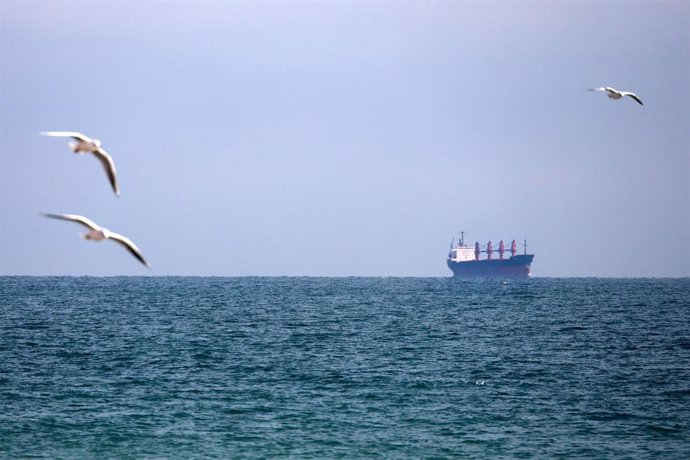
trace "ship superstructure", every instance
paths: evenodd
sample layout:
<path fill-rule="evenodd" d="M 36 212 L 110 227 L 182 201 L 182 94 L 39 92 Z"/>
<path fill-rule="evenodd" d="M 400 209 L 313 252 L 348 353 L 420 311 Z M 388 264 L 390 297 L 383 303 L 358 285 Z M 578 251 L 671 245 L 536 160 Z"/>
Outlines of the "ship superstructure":
<path fill-rule="evenodd" d="M 517 255 L 517 245 L 514 239 L 510 245 L 510 249 L 506 249 L 503 239 L 499 242 L 498 248 L 494 249 L 491 240 L 484 247 L 477 242 L 474 246 L 464 245 L 464 232 L 461 232 L 458 242 L 453 239 L 447 261 L 448 267 L 452 270 L 455 277 L 467 278 L 486 277 L 506 277 L 525 278 L 531 276 L 531 264 L 534 258 L 534 254 L 527 254 L 527 242 L 524 240 L 524 254 Z"/>

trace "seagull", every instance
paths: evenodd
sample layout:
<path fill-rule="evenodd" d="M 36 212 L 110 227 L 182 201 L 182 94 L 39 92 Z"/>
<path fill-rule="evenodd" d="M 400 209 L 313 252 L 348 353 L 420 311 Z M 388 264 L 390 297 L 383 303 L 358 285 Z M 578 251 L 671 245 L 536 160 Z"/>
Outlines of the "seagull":
<path fill-rule="evenodd" d="M 39 133 L 44 136 L 63 137 L 69 137 L 77 141 L 69 144 L 73 152 L 78 154 L 93 153 L 101 162 L 105 170 L 116 196 L 121 195 L 118 187 L 115 167 L 112 158 L 102 147 L 101 141 L 96 139 L 92 139 L 81 133 L 68 131 L 50 131 Z"/>
<path fill-rule="evenodd" d="M 124 247 L 145 266 L 150 268 L 150 264 L 145 259 L 136 245 L 131 240 L 126 237 L 99 226 L 88 218 L 79 215 L 65 214 L 53 214 L 43 213 L 42 215 L 49 218 L 64 220 L 78 223 L 88 228 L 90 231 L 81 235 L 84 239 L 88 240 L 101 241 L 106 239 L 110 239 L 120 244 Z"/>
<path fill-rule="evenodd" d="M 608 95 L 608 97 L 617 100 L 623 97 L 628 96 L 632 98 L 636 101 L 641 105 L 644 105 L 639 97 L 635 93 L 623 91 L 619 91 L 611 87 L 600 87 L 598 88 L 592 88 L 588 90 L 593 91 L 605 91 Z"/>

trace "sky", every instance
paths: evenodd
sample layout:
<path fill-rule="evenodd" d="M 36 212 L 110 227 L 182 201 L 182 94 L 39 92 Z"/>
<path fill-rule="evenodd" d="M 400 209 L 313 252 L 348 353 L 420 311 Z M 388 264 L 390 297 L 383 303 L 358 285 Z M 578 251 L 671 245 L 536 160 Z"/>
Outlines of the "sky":
<path fill-rule="evenodd" d="M 463 229 L 466 242 L 528 241 L 534 277 L 690 277 L 690 2 L 539 2 L 380 2 L 26 1 L 0 0 L 0 275 L 373 276 L 451 276 L 445 262 L 451 239 Z M 66 139 L 39 136 L 49 130 L 80 131 L 101 141 L 116 163 L 122 197 L 116 198 L 97 159 L 71 154 Z M 153 266 L 148 270 L 116 243 L 83 241 L 79 225 L 40 217 L 41 212 L 79 214 L 132 239 Z M 637 93 L 645 106 L 629 98 L 616 101 L 586 89 L 605 85 Z"/>

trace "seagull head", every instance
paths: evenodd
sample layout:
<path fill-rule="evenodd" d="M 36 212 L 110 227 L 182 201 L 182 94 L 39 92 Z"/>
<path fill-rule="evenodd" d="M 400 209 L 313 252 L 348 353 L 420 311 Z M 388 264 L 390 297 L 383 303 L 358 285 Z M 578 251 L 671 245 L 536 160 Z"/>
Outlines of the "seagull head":
<path fill-rule="evenodd" d="M 94 145 L 98 148 L 100 148 L 102 145 L 101 141 L 96 139 L 95 139 L 92 141 Z"/>

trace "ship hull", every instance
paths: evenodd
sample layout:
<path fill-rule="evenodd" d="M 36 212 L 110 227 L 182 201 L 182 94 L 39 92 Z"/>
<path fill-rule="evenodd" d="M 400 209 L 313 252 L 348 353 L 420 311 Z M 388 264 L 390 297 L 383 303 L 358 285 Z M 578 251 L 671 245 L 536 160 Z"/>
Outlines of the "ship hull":
<path fill-rule="evenodd" d="M 524 255 L 517 255 L 507 259 L 477 260 L 458 262 L 447 260 L 448 266 L 453 272 L 454 277 L 463 278 L 484 278 L 488 277 L 505 278 L 529 278 L 531 275 L 530 265 L 535 255 L 526 254 Z"/>

